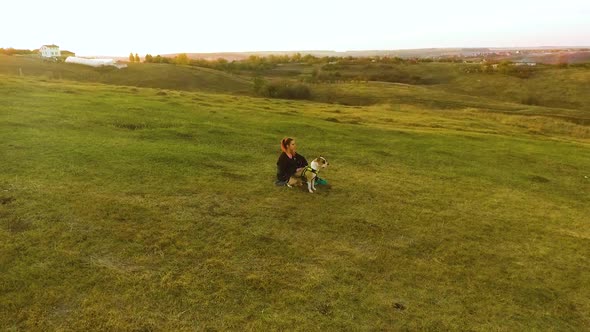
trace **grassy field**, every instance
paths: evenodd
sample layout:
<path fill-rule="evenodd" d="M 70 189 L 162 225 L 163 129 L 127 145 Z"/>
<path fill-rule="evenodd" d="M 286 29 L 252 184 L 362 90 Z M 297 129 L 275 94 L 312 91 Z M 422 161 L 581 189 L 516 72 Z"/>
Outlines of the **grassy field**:
<path fill-rule="evenodd" d="M 466 71 L 480 68 L 480 64 L 430 63 L 413 64 L 321 65 L 314 66 L 321 73 L 338 73 L 341 80 L 349 83 L 359 77 L 374 78 L 374 81 L 398 83 L 426 88 L 439 94 L 449 93 L 462 95 L 459 99 L 478 97 L 505 102 L 548 107 L 590 111 L 590 69 L 586 67 L 559 68 L 554 66 L 542 66 L 525 69 L 530 71 L 530 77 L 522 78 L 497 71 L 490 73 L 467 73 Z M 381 84 L 377 90 L 371 92 L 349 89 L 340 93 L 343 101 L 349 104 L 367 105 L 381 102 L 386 92 Z M 305 79 L 313 69 L 311 65 L 290 64 L 265 71 L 261 74 L 271 79 L 281 78 L 290 79 Z M 315 94 L 317 100 L 334 102 L 334 98 L 327 100 L 322 92 L 328 86 L 332 86 L 332 90 L 339 90 L 340 84 L 320 84 L 320 93 Z M 437 96 L 437 100 L 444 103 L 448 98 Z M 416 93 L 413 98 L 421 98 Z"/>
<path fill-rule="evenodd" d="M 315 101 L 355 106 L 363 106 L 372 105 L 376 107 L 388 107 L 393 110 L 401 109 L 405 106 L 415 106 L 425 109 L 444 111 L 462 109 L 466 108 L 495 113 L 501 112 L 516 115 L 528 115 L 533 116 L 540 115 L 568 121 L 577 124 L 590 124 L 590 112 L 584 109 L 551 107 L 545 107 L 512 102 L 460 91 L 452 91 L 436 86 L 423 86 L 382 82 L 361 83 L 312 84 L 313 93 L 312 97 Z M 527 123 L 536 122 L 532 117 Z"/>
<path fill-rule="evenodd" d="M 513 102 L 544 106 L 583 110 L 590 114 L 590 68 L 585 67 L 561 68 L 549 67 L 551 68 L 537 68 L 531 78 L 525 79 L 499 73 L 483 74 L 459 75 L 451 82 L 440 85 L 443 90 Z"/>
<path fill-rule="evenodd" d="M 546 108 L 403 85 L 338 85 L 341 90 L 365 89 L 366 95 L 386 94 L 391 99 L 369 107 L 267 99 L 203 92 L 176 91 L 0 75 L 0 253 L 0 330 L 49 330 L 462 330 L 485 331 L 546 330 L 590 330 L 590 245 L 590 206 L 590 127 L 583 122 L 584 110 Z M 322 152 L 332 164 L 322 175 L 331 183 L 314 194 L 273 186 L 279 139 L 288 135 L 298 138 L 299 152 L 310 159 Z"/>

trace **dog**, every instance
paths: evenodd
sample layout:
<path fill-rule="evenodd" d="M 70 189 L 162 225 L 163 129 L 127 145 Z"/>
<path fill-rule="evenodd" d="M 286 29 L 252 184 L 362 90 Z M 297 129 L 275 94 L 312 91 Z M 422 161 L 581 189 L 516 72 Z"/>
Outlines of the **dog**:
<path fill-rule="evenodd" d="M 320 156 L 311 162 L 309 166 L 304 167 L 300 170 L 296 172 L 293 176 L 291 176 L 287 184 L 288 187 L 297 186 L 302 186 L 304 179 L 307 183 L 309 192 L 312 193 L 316 190 L 315 185 L 315 181 L 318 176 L 319 171 L 323 168 L 326 168 L 329 164 L 325 157 Z"/>

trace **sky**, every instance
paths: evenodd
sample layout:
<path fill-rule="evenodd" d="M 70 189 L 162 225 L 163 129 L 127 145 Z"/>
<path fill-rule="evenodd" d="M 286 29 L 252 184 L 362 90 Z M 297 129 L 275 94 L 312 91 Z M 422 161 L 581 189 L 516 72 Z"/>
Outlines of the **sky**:
<path fill-rule="evenodd" d="M 452 47 L 525 47 L 548 46 L 590 46 L 590 0 L 533 1 L 523 0 L 470 1 L 460 0 L 385 1 L 371 0 L 358 1 L 304 0 L 295 1 L 265 0 L 236 1 L 232 0 L 200 1 L 162 0 L 158 1 L 110 0 L 84 1 L 42 0 L 3 0 L 0 4 L 0 48 L 36 49 L 45 44 L 56 44 L 79 55 L 98 55 L 127 56 L 130 52 L 151 55 L 176 53 L 317 50 L 383 50 Z"/>

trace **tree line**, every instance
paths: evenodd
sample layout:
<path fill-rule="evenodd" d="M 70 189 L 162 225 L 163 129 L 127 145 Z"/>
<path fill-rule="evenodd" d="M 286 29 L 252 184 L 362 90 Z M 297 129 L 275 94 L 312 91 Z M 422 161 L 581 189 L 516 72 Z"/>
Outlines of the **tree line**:
<path fill-rule="evenodd" d="M 0 54 L 9 55 L 9 56 L 14 55 L 21 55 L 38 54 L 39 50 L 18 49 L 10 48 L 0 48 Z"/>
<path fill-rule="evenodd" d="M 40 53 L 38 49 L 31 50 L 27 49 L 2 48 L 0 48 L 0 54 L 9 55 L 7 56 L 18 55 L 36 55 Z M 76 53 L 65 50 L 61 50 L 60 52 L 62 56 L 74 56 L 75 54 Z"/>
<path fill-rule="evenodd" d="M 335 64 L 337 63 L 342 65 L 379 63 L 388 64 L 415 63 L 423 61 L 419 59 L 405 59 L 398 57 L 377 56 L 371 57 L 352 57 L 354 56 L 343 57 L 329 56 L 319 57 L 309 54 L 296 53 L 291 55 L 270 55 L 266 56 L 250 55 L 247 59 L 229 61 L 223 58 L 219 58 L 215 60 L 199 59 L 190 59 L 186 53 L 182 53 L 172 57 L 167 57 L 159 55 L 154 56 L 150 54 L 146 54 L 143 62 L 148 63 L 164 63 L 173 64 L 190 65 L 226 71 L 259 71 L 272 69 L 279 65 L 292 63 L 307 64 Z M 129 59 L 133 62 L 139 62 L 136 54 L 131 53 Z"/>

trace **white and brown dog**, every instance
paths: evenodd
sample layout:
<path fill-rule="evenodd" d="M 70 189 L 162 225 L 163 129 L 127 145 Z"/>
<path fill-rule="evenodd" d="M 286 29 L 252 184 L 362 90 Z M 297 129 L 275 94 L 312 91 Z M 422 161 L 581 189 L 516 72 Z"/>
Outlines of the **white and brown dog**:
<path fill-rule="evenodd" d="M 308 186 L 308 190 L 311 194 L 316 190 L 315 185 L 315 181 L 318 176 L 320 169 L 325 168 L 329 165 L 328 161 L 324 157 L 320 156 L 312 161 L 309 166 L 304 167 L 300 170 L 296 172 L 293 176 L 291 176 L 287 184 L 288 187 L 297 186 L 301 186 L 303 183 L 303 181 L 306 181 Z"/>

